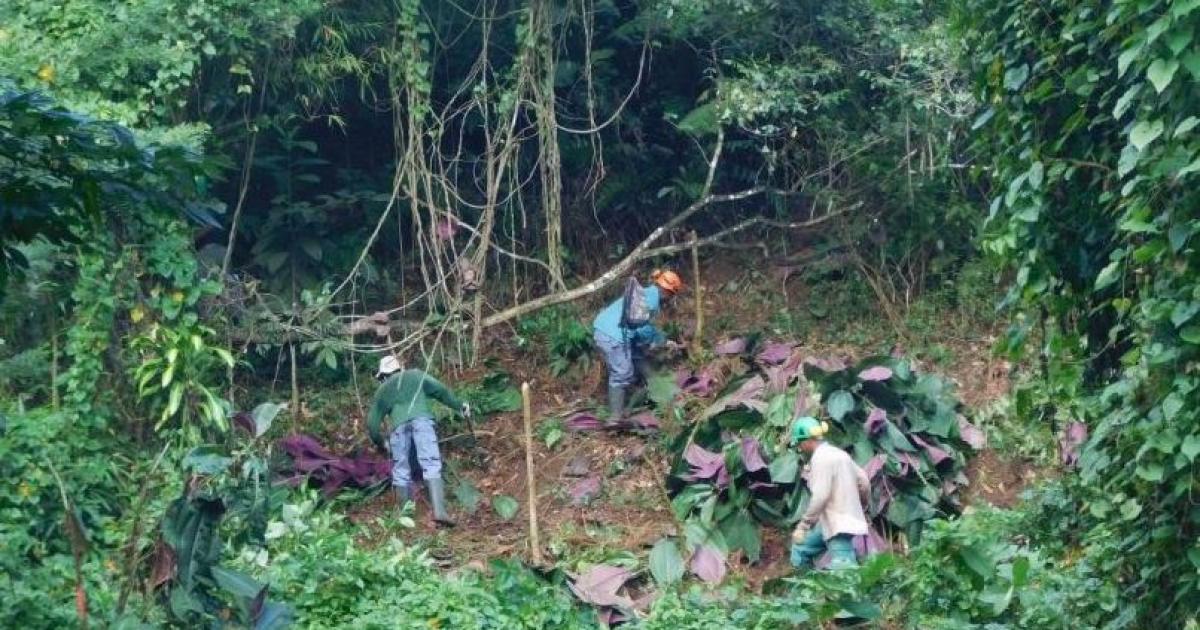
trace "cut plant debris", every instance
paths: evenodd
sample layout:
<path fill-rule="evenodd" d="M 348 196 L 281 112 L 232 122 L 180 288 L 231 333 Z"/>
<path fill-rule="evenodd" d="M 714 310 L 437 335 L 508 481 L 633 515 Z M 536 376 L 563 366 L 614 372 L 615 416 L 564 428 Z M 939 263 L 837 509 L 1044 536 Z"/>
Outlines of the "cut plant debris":
<path fill-rule="evenodd" d="M 968 483 L 964 471 L 968 459 L 983 447 L 981 431 L 969 422 L 949 380 L 934 374 L 920 374 L 905 357 L 873 356 L 854 363 L 835 357 L 805 356 L 803 349 L 793 344 L 774 342 L 755 349 L 753 342 L 723 341 L 724 357 L 678 374 L 676 408 L 687 421 L 670 442 L 671 464 L 668 485 L 674 513 L 683 525 L 682 541 L 690 556 L 689 568 L 704 581 L 719 582 L 733 553 L 752 563 L 759 561 L 762 545 L 761 527 L 791 527 L 802 515 L 809 494 L 802 480 L 803 459 L 786 444 L 791 424 L 798 415 L 814 415 L 830 422 L 829 442 L 846 450 L 868 473 L 872 487 L 868 513 L 872 522 L 869 534 L 856 539 L 856 549 L 863 555 L 886 549 L 899 535 L 917 543 L 927 521 L 961 512 L 960 489 Z M 741 365 L 729 366 L 730 355 L 736 355 Z"/>

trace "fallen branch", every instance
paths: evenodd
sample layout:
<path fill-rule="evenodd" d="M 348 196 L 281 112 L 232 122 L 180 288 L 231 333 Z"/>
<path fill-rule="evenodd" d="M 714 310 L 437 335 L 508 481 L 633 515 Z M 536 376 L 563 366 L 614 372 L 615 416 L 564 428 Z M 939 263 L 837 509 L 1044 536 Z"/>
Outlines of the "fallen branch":
<path fill-rule="evenodd" d="M 484 318 L 483 327 L 489 327 L 527 314 L 538 309 L 575 300 L 600 290 L 619 278 L 628 274 L 635 264 L 648 258 L 673 254 L 693 247 L 691 241 L 650 249 L 649 246 L 666 232 L 706 205 L 713 203 L 743 199 L 766 191 L 765 187 L 757 187 L 740 192 L 724 195 L 711 195 L 697 202 L 667 224 L 658 228 L 622 260 L 602 275 L 588 283 L 567 291 L 543 296 Z M 723 239 L 758 224 L 797 229 L 813 227 L 856 208 L 861 204 L 856 205 L 806 221 L 791 223 L 783 223 L 759 217 L 748 219 L 732 227 L 700 239 L 696 243 L 697 247 L 719 245 Z"/>
<path fill-rule="evenodd" d="M 817 226 L 837 216 L 844 214 L 861 206 L 860 202 L 849 207 L 801 222 L 781 222 L 772 220 L 759 216 L 747 219 L 731 227 L 697 240 L 694 246 L 701 247 L 715 245 L 732 235 L 757 225 L 766 225 L 782 229 L 803 229 Z M 689 241 L 648 250 L 641 254 L 641 258 L 646 258 L 673 254 L 693 247 L 693 243 Z"/>

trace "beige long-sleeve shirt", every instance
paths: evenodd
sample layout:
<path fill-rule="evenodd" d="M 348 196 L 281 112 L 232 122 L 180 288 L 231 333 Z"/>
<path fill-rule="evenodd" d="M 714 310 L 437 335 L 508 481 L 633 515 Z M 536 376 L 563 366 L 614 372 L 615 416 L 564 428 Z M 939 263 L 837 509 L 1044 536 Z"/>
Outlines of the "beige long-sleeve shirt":
<path fill-rule="evenodd" d="M 863 497 L 869 497 L 869 480 L 866 474 L 845 451 L 823 442 L 814 452 L 804 474 L 811 494 L 809 504 L 800 524 L 808 528 L 820 523 L 823 536 L 826 540 L 838 534 L 865 535 L 869 530 L 863 507 Z"/>

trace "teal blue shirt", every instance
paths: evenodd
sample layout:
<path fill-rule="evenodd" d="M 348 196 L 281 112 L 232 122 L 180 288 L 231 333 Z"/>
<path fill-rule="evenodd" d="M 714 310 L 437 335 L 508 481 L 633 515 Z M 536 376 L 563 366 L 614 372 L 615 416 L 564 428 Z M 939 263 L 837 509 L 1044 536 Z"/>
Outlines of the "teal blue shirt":
<path fill-rule="evenodd" d="M 626 329 L 621 326 L 621 316 L 624 306 L 623 296 L 608 305 L 598 313 L 593 323 L 594 332 L 603 334 L 617 341 L 627 340 L 638 345 L 653 345 L 662 343 L 666 341 L 665 335 L 652 323 L 648 323 L 635 329 Z M 659 287 L 653 285 L 644 288 L 647 305 L 649 309 L 651 322 L 659 313 L 661 299 Z"/>

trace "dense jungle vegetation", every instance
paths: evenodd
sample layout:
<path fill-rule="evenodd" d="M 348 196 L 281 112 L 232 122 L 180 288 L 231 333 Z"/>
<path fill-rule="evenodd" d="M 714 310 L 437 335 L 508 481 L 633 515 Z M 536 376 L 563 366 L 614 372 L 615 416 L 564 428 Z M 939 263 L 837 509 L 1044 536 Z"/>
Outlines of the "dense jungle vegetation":
<path fill-rule="evenodd" d="M 10 0 L 0 3 L 0 475 L 0 625 L 5 627 L 706 628 L 1200 628 L 1200 255 L 1192 237 L 1200 228 L 1200 0 Z M 379 358 L 390 353 L 437 374 L 478 410 L 473 422 L 447 416 L 438 421 L 460 524 L 452 535 L 429 528 L 423 501 L 398 512 L 386 492 L 388 463 L 362 428 Z M 832 438 L 872 472 L 870 553 L 859 569 L 793 574 L 779 553 L 807 495 L 782 434 L 802 410 L 833 422 Z M 676 269 L 690 286 L 666 315 L 665 331 L 688 346 L 648 380 L 639 435 L 600 435 L 591 319 L 631 275 Z M 523 438 L 520 382 L 532 382 L 534 435 Z M 579 457 L 602 463 L 575 482 L 557 471 Z M 538 491 L 526 494 L 525 449 L 541 469 Z M 544 514 L 541 543 L 527 539 L 530 511 Z M 988 500 L 997 486 L 1020 499 Z"/>

